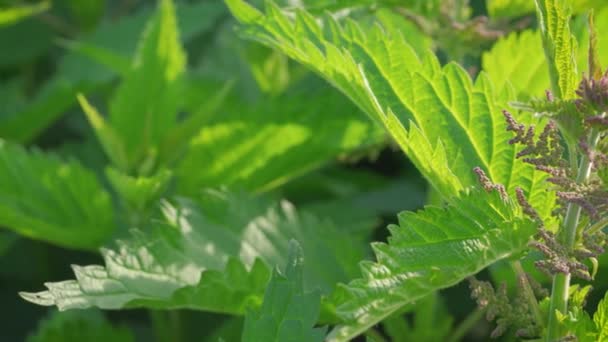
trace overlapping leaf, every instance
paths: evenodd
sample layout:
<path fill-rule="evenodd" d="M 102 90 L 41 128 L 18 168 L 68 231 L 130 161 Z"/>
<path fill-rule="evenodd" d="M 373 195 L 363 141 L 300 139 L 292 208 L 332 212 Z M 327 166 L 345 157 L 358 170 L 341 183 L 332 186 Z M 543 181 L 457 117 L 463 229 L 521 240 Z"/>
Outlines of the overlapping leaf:
<path fill-rule="evenodd" d="M 59 63 L 57 74 L 43 84 L 34 96 L 34 100 L 29 103 L 24 102 L 12 108 L 0 107 L 0 114 L 2 121 L 0 125 L 0 137 L 21 142 L 31 141 L 35 137 L 68 109 L 75 105 L 77 91 L 87 92 L 108 83 L 116 77 L 116 73 L 109 69 L 99 67 L 90 57 L 96 53 L 110 53 L 110 59 L 117 56 L 128 60 L 133 55 L 136 49 L 138 36 L 145 26 L 145 20 L 150 16 L 150 11 L 145 9 L 134 15 L 115 21 L 104 23 L 95 31 L 79 40 L 78 43 L 70 44 L 74 51 L 68 52 Z M 183 41 L 188 41 L 197 35 L 210 28 L 222 11 L 222 7 L 215 3 L 203 3 L 201 4 L 181 4 L 177 8 L 177 15 L 180 19 L 179 30 Z M 6 35 L 24 40 L 21 30 L 18 34 L 6 31 Z M 23 59 L 21 56 L 11 53 L 7 57 Z M 19 96 L 25 96 L 25 90 L 19 89 Z M 17 45 L 30 46 L 19 41 Z M 48 37 L 43 39 L 52 40 Z"/>
<path fill-rule="evenodd" d="M 361 263 L 363 277 L 344 286 L 342 292 L 335 295 L 336 314 L 344 321 L 330 333 L 329 342 L 347 341 L 406 305 L 412 303 L 437 290 L 454 285 L 463 279 L 504 258 L 527 249 L 528 241 L 537 229 L 535 223 L 522 216 L 518 207 L 508 200 L 502 199 L 496 192 L 488 193 L 475 191 L 458 197 L 447 207 L 428 207 L 416 213 L 406 212 L 399 215 L 399 225 L 390 226 L 391 235 L 387 243 L 372 244 L 378 261 Z"/>
<path fill-rule="evenodd" d="M 301 249 L 295 240 L 291 240 L 289 248 L 287 262 L 284 273 L 275 270 L 265 292 L 263 304 L 259 310 L 249 312 L 246 316 L 242 338 L 242 342 L 274 341 L 279 342 L 323 342 L 326 328 L 314 328 L 318 318 L 320 309 L 320 291 L 304 292 L 303 258 Z"/>
<path fill-rule="evenodd" d="M 544 92 L 550 88 L 549 71 L 546 64 L 545 57 L 543 53 L 541 36 L 538 31 L 527 30 L 520 33 L 513 33 L 495 43 L 493 47 L 482 56 L 482 67 L 494 84 L 497 90 L 504 89 L 505 87 L 512 86 L 517 96 L 517 100 L 523 101 L 534 97 L 539 98 L 544 96 Z"/>
<path fill-rule="evenodd" d="M 551 78 L 552 86 L 553 90 L 558 98 L 567 99 L 574 97 L 578 81 L 576 59 L 577 43 L 570 30 L 570 24 L 572 5 L 569 1 L 561 0 L 535 0 L 536 3 L 540 29 L 547 62 L 549 66 L 549 74 Z"/>
<path fill-rule="evenodd" d="M 51 312 L 48 318 L 42 321 L 39 325 L 38 330 L 27 338 L 27 342 L 71 342 L 94 341 L 129 342 L 135 341 L 133 334 L 126 327 L 113 325 L 98 311 L 91 310 L 84 312 Z"/>
<path fill-rule="evenodd" d="M 110 236 L 114 228 L 113 209 L 109 194 L 104 190 L 94 174 L 74 161 L 64 162 L 55 156 L 45 154 L 37 150 L 28 151 L 18 146 L 0 140 L 0 224 L 28 237 L 43 240 L 67 247 L 85 249 L 95 249 Z"/>
<path fill-rule="evenodd" d="M 105 266 L 74 266 L 76 280 L 45 284 L 48 291 L 21 294 L 26 299 L 41 305 L 55 305 L 62 310 L 95 306 L 104 309 L 115 309 L 133 307 L 172 308 L 187 308 L 237 314 L 242 314 L 248 304 L 259 305 L 272 266 L 284 263 L 289 240 L 294 239 L 300 241 L 310 261 L 304 270 L 309 288 L 320 286 L 327 294 L 337 282 L 350 279 L 357 273 L 356 262 L 364 257 L 362 245 L 345 235 L 330 222 L 321 220 L 307 213 L 298 213 L 288 202 L 272 203 L 261 199 L 235 195 L 221 191 L 206 191 L 199 203 L 180 198 L 175 206 L 166 202 L 164 209 L 165 219 L 152 222 L 146 231 L 134 230 L 130 239 L 118 242 L 117 249 L 102 249 Z"/>
<path fill-rule="evenodd" d="M 222 115 L 217 115 L 203 127 L 190 143 L 184 159 L 178 164 L 177 175 L 179 192 L 188 194 L 195 193 L 202 187 L 223 184 L 258 191 L 274 187 L 297 175 L 304 173 L 341 154 L 380 143 L 384 138 L 383 130 L 359 113 L 358 109 L 331 89 L 319 89 L 319 91 L 293 92 L 280 97 L 257 103 L 252 106 L 235 99 L 226 102 L 222 109 Z M 307 101 L 312 97 L 316 101 Z"/>
<path fill-rule="evenodd" d="M 597 337 L 597 341 L 602 341 L 600 342 L 608 341 L 608 292 L 602 301 L 598 305 L 597 309 L 593 317 L 593 321 L 595 324 L 598 333 Z"/>
<path fill-rule="evenodd" d="M 240 0 L 226 0 L 228 5 L 236 18 L 241 22 L 240 31 L 244 36 L 281 50 L 292 58 L 317 72 L 346 95 L 377 122 L 385 126 L 431 184 L 446 198 L 475 183 L 472 167 L 480 166 L 494 182 L 504 184 L 511 193 L 517 184 L 527 192 L 544 217 L 549 216 L 551 201 L 543 183 L 544 176 L 515 158 L 516 147 L 508 144 L 511 134 L 505 130 L 506 126 L 501 111 L 514 96 L 504 91 L 498 93 L 483 72 L 474 83 L 467 73 L 455 63 L 442 68 L 435 57 L 430 54 L 418 57 L 399 33 L 391 32 L 379 27 L 364 30 L 356 24 L 347 20 L 342 26 L 329 16 L 320 21 L 305 12 L 296 11 L 294 20 L 271 3 L 266 6 L 266 15 Z M 519 121 L 532 122 L 530 117 L 520 116 Z"/>

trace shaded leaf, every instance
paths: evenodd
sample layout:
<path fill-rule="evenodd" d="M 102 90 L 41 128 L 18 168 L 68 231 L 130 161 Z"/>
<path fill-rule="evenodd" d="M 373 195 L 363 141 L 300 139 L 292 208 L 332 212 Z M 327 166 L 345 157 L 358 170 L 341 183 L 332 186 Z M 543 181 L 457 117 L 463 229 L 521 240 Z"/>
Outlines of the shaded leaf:
<path fill-rule="evenodd" d="M 55 311 L 50 313 L 49 317 L 41 321 L 36 332 L 27 337 L 27 342 L 71 342 L 94 341 L 129 342 L 135 341 L 133 334 L 125 327 L 118 327 L 114 326 L 105 318 L 101 312 L 94 310 L 90 310 L 82 312 L 59 312 Z"/>
<path fill-rule="evenodd" d="M 84 168 L 75 161 L 64 162 L 52 155 L 47 155 L 37 150 L 28 151 L 18 146 L 0 140 L 0 224 L 22 235 L 71 248 L 88 249 L 96 248 L 110 236 L 114 229 L 113 209 L 109 194 L 101 186 L 93 173 Z"/>
<path fill-rule="evenodd" d="M 221 113 L 205 125 L 192 140 L 184 157 L 179 163 L 177 171 L 178 188 L 181 193 L 191 194 L 203 187 L 225 185 L 256 191 L 267 190 L 282 184 L 288 180 L 312 169 L 344 153 L 378 144 L 384 139 L 381 129 L 358 113 L 356 108 L 346 101 L 338 94 L 327 89 L 287 94 L 251 105 L 232 98 L 224 103 Z M 302 106 L 302 102 L 307 102 L 307 106 Z M 314 102 L 307 99 L 314 98 Z"/>
<path fill-rule="evenodd" d="M 104 309 L 116 309 L 134 307 L 163 308 L 185 308 L 242 315 L 247 305 L 260 305 L 272 266 L 284 263 L 290 239 L 298 239 L 305 250 L 310 250 L 309 261 L 304 270 L 307 288 L 319 286 L 327 294 L 336 282 L 348 280 L 357 273 L 356 264 L 363 256 L 361 243 L 345 235 L 329 221 L 319 219 L 305 212 L 298 213 L 288 202 L 274 203 L 262 199 L 236 195 L 219 191 L 206 191 L 198 203 L 182 198 L 175 205 L 167 203 L 163 205 L 164 216 L 163 220 L 151 220 L 145 231 L 133 230 L 131 239 L 118 241 L 116 249 L 102 249 L 105 266 L 73 266 L 76 280 L 45 284 L 49 291 L 21 294 L 25 299 L 41 305 L 55 305 L 62 310 L 95 306 Z"/>
<path fill-rule="evenodd" d="M 291 240 L 289 247 L 287 261 L 284 272 L 274 271 L 265 292 L 263 303 L 259 310 L 247 312 L 242 338 L 242 342 L 272 341 L 281 342 L 285 341 L 302 342 L 322 342 L 325 336 L 326 328 L 314 328 L 319 315 L 320 305 L 320 291 L 304 292 L 303 269 L 303 258 L 301 249 L 297 241 Z"/>

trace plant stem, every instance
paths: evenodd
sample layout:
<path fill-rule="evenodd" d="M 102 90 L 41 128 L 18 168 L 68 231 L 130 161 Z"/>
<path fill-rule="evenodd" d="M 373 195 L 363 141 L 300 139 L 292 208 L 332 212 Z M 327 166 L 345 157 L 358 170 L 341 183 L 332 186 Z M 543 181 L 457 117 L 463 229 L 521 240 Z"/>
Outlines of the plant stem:
<path fill-rule="evenodd" d="M 608 226 L 608 216 L 605 217 L 600 219 L 599 221 L 595 223 L 590 227 L 586 230 L 588 234 L 592 235 L 596 233 L 598 231 Z"/>
<path fill-rule="evenodd" d="M 469 314 L 454 330 L 451 335 L 447 342 L 457 342 L 461 340 L 465 335 L 482 317 L 486 309 L 476 309 Z"/>
<path fill-rule="evenodd" d="M 546 341 L 554 341 L 560 338 L 559 326 L 557 321 L 556 310 L 560 311 L 563 315 L 567 313 L 568 300 L 570 280 L 570 274 L 566 274 L 558 273 L 553 277 L 548 326 Z M 581 206 L 569 202 L 567 207 L 566 214 L 562 228 L 559 233 L 561 242 L 568 252 L 572 250 L 574 245 L 581 212 Z M 585 153 L 582 157 L 577 174 L 576 182 L 580 184 L 584 183 L 588 178 L 591 172 L 593 162 Z M 589 143 L 589 149 L 593 152 L 598 142 L 600 133 L 593 129 L 590 134 Z"/>

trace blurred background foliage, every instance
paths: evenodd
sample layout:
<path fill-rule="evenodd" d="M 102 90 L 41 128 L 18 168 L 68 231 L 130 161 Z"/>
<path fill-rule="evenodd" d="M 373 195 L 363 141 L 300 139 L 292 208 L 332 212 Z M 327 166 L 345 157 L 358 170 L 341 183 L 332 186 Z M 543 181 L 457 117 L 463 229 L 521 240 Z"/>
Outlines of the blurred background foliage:
<path fill-rule="evenodd" d="M 386 224 L 394 222 L 399 211 L 416 209 L 435 200 L 423 179 L 383 132 L 343 96 L 312 73 L 280 53 L 238 38 L 229 12 L 221 0 L 176 0 L 176 15 L 181 46 L 163 46 L 176 53 L 166 57 L 171 69 L 147 61 L 140 38 L 155 12 L 156 1 L 132 0 L 72 0 L 32 1 L 0 0 L 0 211 L 0 298 L 5 314 L 1 329 L 2 341 L 79 341 L 100 338 L 116 341 L 195 341 L 239 340 L 242 318 L 194 311 L 76 311 L 63 313 L 26 303 L 17 296 L 17 291 L 36 288 L 43 282 L 71 278 L 70 264 L 101 264 L 97 248 L 126 235 L 129 228 L 137 227 L 160 211 L 156 201 L 167 194 L 196 196 L 204 187 L 223 187 L 274 198 L 285 198 L 303 210 L 348 228 L 361 243 L 386 239 Z M 281 0 L 281 7 L 304 7 L 313 13 L 330 12 L 338 18 L 352 18 L 368 26 L 377 24 L 402 33 L 416 51 L 434 50 L 442 61 L 456 60 L 474 75 L 484 68 L 495 82 L 509 82 L 521 98 L 540 96 L 548 84 L 539 37 L 532 29 L 536 26 L 531 0 L 414 1 L 382 0 Z M 464 284 L 427 299 L 405 318 L 393 317 L 384 324 L 385 336 L 405 341 L 407 336 L 424 336 L 427 341 L 443 340 L 454 320 L 461 322 L 474 307 Z M 150 128 L 134 113 L 142 110 L 168 116 L 167 121 Z M 577 14 L 605 7 L 605 0 L 576 0 Z M 517 73 L 499 68 L 502 59 L 519 58 L 526 73 Z M 487 336 L 491 326 L 480 320 L 468 338 Z M 491 272 L 495 279 L 508 281 L 509 277 L 498 264 Z M 584 43 L 583 14 L 572 23 Z M 176 77 L 160 78 L 158 70 L 174 69 Z M 607 32 L 604 22 L 598 14 L 599 32 Z M 149 29 L 147 34 L 172 34 Z M 139 134 L 144 125 L 151 136 Z M 516 43 L 530 50 L 512 49 Z M 430 320 L 441 321 L 429 328 Z M 166 88 L 154 88 L 166 81 Z"/>

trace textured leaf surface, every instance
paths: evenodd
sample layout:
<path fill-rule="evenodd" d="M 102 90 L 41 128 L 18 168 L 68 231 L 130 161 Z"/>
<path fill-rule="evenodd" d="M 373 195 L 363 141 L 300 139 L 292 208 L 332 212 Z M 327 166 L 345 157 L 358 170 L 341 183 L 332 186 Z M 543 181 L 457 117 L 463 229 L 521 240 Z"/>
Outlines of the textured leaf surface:
<path fill-rule="evenodd" d="M 52 155 L 47 155 L 36 150 L 27 151 L 19 146 L 0 141 L 0 224 L 28 237 L 46 241 L 66 247 L 84 249 L 96 248 L 110 236 L 114 228 L 113 209 L 109 194 L 101 186 L 93 173 L 87 170 L 75 161 L 65 162 Z"/>
<path fill-rule="evenodd" d="M 226 0 L 227 4 L 236 18 L 242 23 L 240 32 L 245 36 L 281 50 L 292 58 L 317 72 L 346 95 L 374 120 L 383 124 L 429 182 L 446 198 L 456 195 L 459 191 L 477 183 L 471 169 L 480 166 L 494 182 L 504 184 L 511 194 L 515 185 L 522 186 L 543 217 L 549 217 L 552 195 L 546 191 L 545 176 L 516 158 L 516 147 L 507 143 L 513 137 L 506 127 L 501 111 L 514 96 L 506 92 L 497 92 L 484 73 L 474 83 L 462 68 L 455 64 L 449 64 L 442 68 L 432 54 L 417 56 L 400 34 L 377 27 L 365 30 L 348 19 L 342 26 L 330 17 L 323 18 L 321 24 L 306 12 L 297 11 L 293 20 L 270 2 L 264 14 L 240 0 Z M 529 123 L 533 118 L 522 116 L 518 120 Z"/>
<path fill-rule="evenodd" d="M 167 130 L 175 124 L 177 112 L 180 108 L 180 95 L 183 91 L 182 77 L 186 66 L 186 56 L 179 39 L 179 35 L 174 6 L 171 0 L 164 0 L 159 2 L 159 9 L 148 24 L 140 42 L 139 48 L 134 58 L 132 69 L 125 77 L 116 91 L 110 103 L 110 111 L 109 122 L 124 142 L 129 163 L 129 168 L 142 163 L 145 157 L 158 153 L 153 150 L 160 142 Z"/>
<path fill-rule="evenodd" d="M 453 205 L 445 207 L 428 207 L 416 213 L 406 212 L 399 215 L 399 225 L 390 226 L 391 235 L 386 243 L 373 243 L 377 262 L 361 262 L 363 277 L 343 286 L 342 291 L 334 295 L 337 315 L 344 321 L 330 333 L 328 341 L 346 341 L 361 333 L 406 305 L 412 303 L 437 290 L 454 285 L 497 261 L 527 249 L 529 240 L 536 230 L 535 223 L 521 215 L 519 208 L 509 201 L 504 201 L 498 194 L 472 191 L 452 201 Z"/>
<path fill-rule="evenodd" d="M 596 326 L 598 334 L 597 337 L 597 341 L 602 342 L 608 341 L 608 293 L 600 303 L 599 303 L 596 311 L 593 317 L 593 320 Z"/>
<path fill-rule="evenodd" d="M 188 194 L 195 193 L 202 187 L 226 185 L 257 191 L 264 190 L 277 186 L 294 177 L 312 169 L 344 153 L 378 144 L 384 140 L 383 130 L 359 113 L 358 109 L 329 88 L 316 91 L 310 91 L 288 94 L 284 96 L 259 102 L 253 106 L 235 99 L 225 102 L 221 113 L 203 127 L 190 143 L 184 159 L 179 163 L 177 173 L 179 192 Z M 312 97 L 316 101 L 308 101 Z"/>
<path fill-rule="evenodd" d="M 284 273 L 275 270 L 265 291 L 264 300 L 260 309 L 256 311 L 251 311 L 246 314 L 242 342 L 272 341 L 281 342 L 322 342 L 325 336 L 325 328 L 313 328 L 317 321 L 320 309 L 320 291 L 304 292 L 304 283 L 303 258 L 301 249 L 297 241 L 291 240 L 289 247 L 287 262 Z"/>
<path fill-rule="evenodd" d="M 539 98 L 545 96 L 545 91 L 550 88 L 550 82 L 549 73 L 542 47 L 542 40 L 539 32 L 528 30 L 518 33 L 513 33 L 497 41 L 491 49 L 482 55 L 482 66 L 495 86 L 497 91 L 512 85 L 517 96 L 517 100 L 523 101 L 534 97 Z"/>
<path fill-rule="evenodd" d="M 337 282 L 351 279 L 357 272 L 356 263 L 363 258 L 363 247 L 346 236 L 329 221 L 323 221 L 308 213 L 299 213 L 287 202 L 273 203 L 257 198 L 251 198 L 218 191 L 207 191 L 198 203 L 179 198 L 176 205 L 164 204 L 164 219 L 152 222 L 145 230 L 134 230 L 130 239 L 118 242 L 116 249 L 102 249 L 105 266 L 74 266 L 76 280 L 45 284 L 48 290 L 38 293 L 22 293 L 23 298 L 42 305 L 55 305 L 62 310 L 95 306 L 105 309 L 116 309 L 128 307 L 187 308 L 237 314 L 243 313 L 248 304 L 259 305 L 265 286 L 270 276 L 270 267 L 284 263 L 289 240 L 294 239 L 300 241 L 305 251 L 311 251 L 304 272 L 308 288 L 320 286 L 325 293 L 329 292 Z"/>
<path fill-rule="evenodd" d="M 89 310 L 78 312 L 52 312 L 49 317 L 41 322 L 36 333 L 28 336 L 27 342 L 71 342 L 94 341 L 131 342 L 135 340 L 132 334 L 127 328 L 113 326 L 99 311 Z"/>
<path fill-rule="evenodd" d="M 569 1 L 563 0 L 535 0 L 541 33 L 553 89 L 558 98 L 569 99 L 575 96 L 575 90 L 578 82 L 576 60 L 577 43 L 570 30 L 569 22 L 571 17 L 572 5 Z"/>

